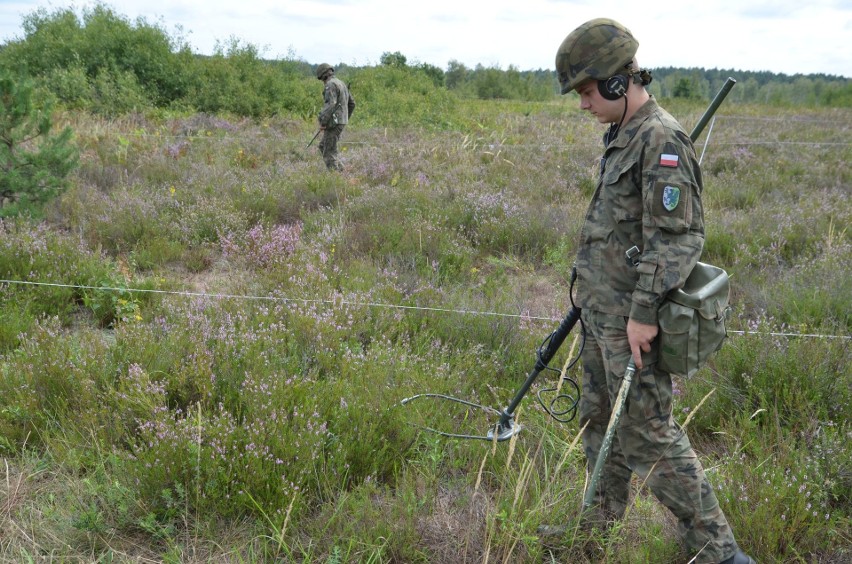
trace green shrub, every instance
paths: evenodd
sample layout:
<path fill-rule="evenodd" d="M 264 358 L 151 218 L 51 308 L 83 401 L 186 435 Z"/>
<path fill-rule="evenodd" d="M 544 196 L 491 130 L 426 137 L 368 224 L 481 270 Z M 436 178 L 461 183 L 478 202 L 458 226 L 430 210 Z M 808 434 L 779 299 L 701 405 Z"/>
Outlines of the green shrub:
<path fill-rule="evenodd" d="M 94 112 L 109 117 L 115 117 L 132 112 L 141 112 L 153 105 L 134 72 L 128 71 L 118 71 L 105 68 L 100 70 L 91 82 L 91 101 L 89 109 Z"/>
<path fill-rule="evenodd" d="M 34 100 L 34 89 L 32 81 L 23 76 L 15 77 L 4 71 L 0 71 L 0 138 L 4 139 L 0 147 L 0 168 L 4 172 L 0 178 L 0 217 L 14 215 L 24 210 L 37 212 L 38 207 L 62 193 L 68 186 L 68 175 L 76 165 L 78 156 L 76 149 L 71 142 L 72 130 L 67 127 L 57 135 L 49 134 L 52 127 L 51 105 Z"/>
<path fill-rule="evenodd" d="M 47 317 L 55 318 L 63 325 L 67 326 L 81 319 L 89 320 L 102 327 L 109 327 L 120 321 L 141 320 L 142 308 L 150 302 L 150 295 L 143 292 L 154 288 L 152 281 L 138 280 L 133 285 L 143 293 L 128 291 L 127 282 L 114 262 L 91 251 L 84 245 L 70 237 L 48 230 L 45 224 L 35 224 L 20 219 L 0 221 L 0 278 L 15 281 L 4 286 L 0 292 L 4 323 L 0 335 L 0 351 L 16 348 L 21 334 L 26 334 L 36 321 Z"/>
<path fill-rule="evenodd" d="M 192 57 L 189 47 L 179 38 L 172 38 L 160 27 L 139 18 L 134 24 L 104 4 L 99 3 L 82 10 L 82 18 L 78 18 L 72 8 L 59 8 L 50 13 L 42 7 L 23 18 L 24 39 L 9 43 L 0 55 L 9 68 L 24 68 L 33 77 L 45 77 L 47 83 L 65 87 L 58 97 L 74 105 L 81 105 L 87 98 L 100 96 L 100 100 L 93 99 L 95 110 L 115 114 L 134 108 L 167 104 L 180 98 L 186 93 L 187 69 Z M 91 95 L 85 91 L 80 70 L 84 72 Z M 133 101 L 124 100 L 130 95 Z"/>
<path fill-rule="evenodd" d="M 66 109 L 75 110 L 86 110 L 92 108 L 93 90 L 84 65 L 78 61 L 67 66 L 53 69 L 49 71 L 38 80 L 41 86 L 57 98 L 58 102 Z"/>
<path fill-rule="evenodd" d="M 109 417 L 109 413 L 100 409 L 100 394 L 110 386 L 114 374 L 104 340 L 92 333 L 73 338 L 63 334 L 58 317 L 39 319 L 24 335 L 17 350 L 6 357 L 0 381 L 0 422 L 7 444 L 18 450 L 26 444 L 31 448 L 43 448 L 54 440 L 57 448 L 67 439 L 68 448 L 75 449 L 80 437 L 93 438 L 96 443 L 111 442 L 110 434 L 114 432 L 101 417 Z M 54 455 L 63 458 L 56 450 Z"/>
<path fill-rule="evenodd" d="M 711 388 L 717 388 L 712 401 L 703 407 L 693 422 L 694 426 L 712 428 L 731 416 L 748 417 L 759 411 L 768 411 L 772 418 L 761 417 L 760 421 L 771 422 L 785 429 L 803 429 L 815 421 L 844 421 L 843 411 L 852 397 L 852 389 L 849 385 L 849 369 L 844 365 L 848 344 L 842 338 L 812 339 L 800 337 L 772 336 L 785 332 L 786 325 L 775 325 L 770 319 L 754 323 L 746 335 L 733 335 L 714 358 L 712 367 L 684 386 L 686 396 L 683 401 L 686 406 L 695 405 Z"/>
<path fill-rule="evenodd" d="M 455 112 L 456 97 L 444 89 L 436 87 L 429 76 L 423 71 L 406 67 L 381 66 L 361 69 L 350 76 L 342 73 L 338 76 L 347 83 L 357 102 L 356 114 L 358 123 L 364 126 L 410 126 L 416 124 L 435 129 L 451 128 L 456 117 Z M 321 91 L 317 88 L 318 100 Z"/>

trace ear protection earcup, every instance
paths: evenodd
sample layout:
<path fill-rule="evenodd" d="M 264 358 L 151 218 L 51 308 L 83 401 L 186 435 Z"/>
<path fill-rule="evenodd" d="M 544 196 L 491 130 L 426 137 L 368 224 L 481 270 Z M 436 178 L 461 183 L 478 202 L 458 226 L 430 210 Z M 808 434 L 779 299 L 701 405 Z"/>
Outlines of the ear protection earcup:
<path fill-rule="evenodd" d="M 628 77 L 619 73 L 607 79 L 598 81 L 598 89 L 602 97 L 608 100 L 616 100 L 625 95 L 627 90 L 628 82 Z"/>

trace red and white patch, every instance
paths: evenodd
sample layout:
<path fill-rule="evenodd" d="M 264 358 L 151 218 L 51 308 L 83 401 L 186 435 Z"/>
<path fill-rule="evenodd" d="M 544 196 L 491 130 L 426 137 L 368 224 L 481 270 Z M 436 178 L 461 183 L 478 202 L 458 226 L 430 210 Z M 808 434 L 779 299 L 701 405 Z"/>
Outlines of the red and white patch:
<path fill-rule="evenodd" d="M 679 156 L 675 154 L 661 154 L 660 161 L 660 166 L 671 167 L 678 167 Z"/>

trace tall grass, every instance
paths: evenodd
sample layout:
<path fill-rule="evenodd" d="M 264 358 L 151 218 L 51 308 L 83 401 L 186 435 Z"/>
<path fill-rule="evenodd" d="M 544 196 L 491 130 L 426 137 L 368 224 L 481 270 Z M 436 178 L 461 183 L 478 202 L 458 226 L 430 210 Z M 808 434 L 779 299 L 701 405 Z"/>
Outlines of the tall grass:
<path fill-rule="evenodd" d="M 36 223 L 20 218 L 0 225 L 0 317 L 0 560 L 407 562 L 685 562 L 672 519 L 637 481 L 628 517 L 606 533 L 577 526 L 586 473 L 576 422 L 556 423 L 545 410 L 558 376 L 543 372 L 515 414 L 522 431 L 507 443 L 449 439 L 423 429 L 484 435 L 533 367 L 536 349 L 570 307 L 568 278 L 599 158 L 599 125 L 562 103 L 464 101 L 442 110 L 440 99 L 423 109 L 426 128 L 397 130 L 352 122 L 343 135 L 345 174 L 328 174 L 311 147 L 312 125 L 280 118 L 251 121 L 224 116 L 132 115 L 107 122 L 84 114 L 67 114 L 83 150 L 73 187 Z M 677 382 L 676 417 L 685 422 L 741 545 L 761 562 L 844 561 L 850 548 L 850 450 L 852 246 L 848 130 L 852 115 L 835 109 L 776 116 L 758 107 L 732 106 L 717 119 L 704 161 L 707 238 L 704 260 L 725 266 L 733 276 L 735 313 L 727 345 L 693 380 Z M 567 524 L 560 540 L 538 538 L 538 524 Z M 462 398 L 489 410 L 428 396 L 402 405 L 401 400 L 426 392 Z M 558 370 L 578 351 L 572 336 L 551 364 Z M 688 127 L 702 108 L 684 103 L 672 108 Z"/>

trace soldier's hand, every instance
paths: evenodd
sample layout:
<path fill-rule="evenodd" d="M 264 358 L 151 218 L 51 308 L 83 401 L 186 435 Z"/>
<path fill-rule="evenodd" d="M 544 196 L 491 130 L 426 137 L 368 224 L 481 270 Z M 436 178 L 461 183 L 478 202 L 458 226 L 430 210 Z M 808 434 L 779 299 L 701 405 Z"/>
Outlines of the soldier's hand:
<path fill-rule="evenodd" d="M 650 325 L 642 323 L 629 319 L 627 325 L 627 335 L 633 359 L 638 371 L 643 368 L 641 357 L 641 352 L 649 352 L 651 349 L 651 343 L 657 335 L 659 330 L 658 325 Z"/>

